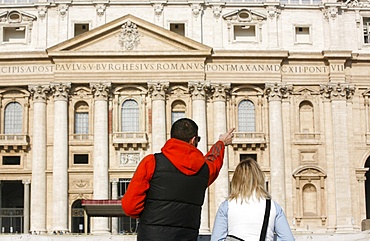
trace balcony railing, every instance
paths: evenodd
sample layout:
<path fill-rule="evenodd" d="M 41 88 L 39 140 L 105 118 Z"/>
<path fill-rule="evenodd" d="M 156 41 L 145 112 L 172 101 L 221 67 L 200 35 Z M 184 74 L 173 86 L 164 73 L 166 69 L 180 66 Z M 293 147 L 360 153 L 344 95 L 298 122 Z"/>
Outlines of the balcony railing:
<path fill-rule="evenodd" d="M 233 145 L 234 149 L 255 149 L 257 148 L 264 149 L 266 144 L 265 133 L 259 132 L 235 132 L 234 134 Z"/>
<path fill-rule="evenodd" d="M 313 145 L 321 144 L 321 134 L 319 133 L 313 132 L 309 132 L 307 133 L 295 133 L 295 135 L 294 140 L 295 144 L 315 144 Z"/>
<path fill-rule="evenodd" d="M 148 143 L 148 138 L 146 133 L 144 132 L 115 132 L 117 133 L 113 133 L 113 145 L 117 148 L 123 147 L 125 149 L 131 147 L 135 149 L 142 148 L 146 148 Z"/>
<path fill-rule="evenodd" d="M 0 148 L 6 150 L 10 149 L 17 150 L 25 150 L 28 148 L 29 144 L 29 138 L 27 135 L 15 134 L 0 134 Z"/>
<path fill-rule="evenodd" d="M 93 135 L 91 134 L 70 134 L 69 137 L 69 141 L 71 145 L 92 145 L 93 143 Z"/>

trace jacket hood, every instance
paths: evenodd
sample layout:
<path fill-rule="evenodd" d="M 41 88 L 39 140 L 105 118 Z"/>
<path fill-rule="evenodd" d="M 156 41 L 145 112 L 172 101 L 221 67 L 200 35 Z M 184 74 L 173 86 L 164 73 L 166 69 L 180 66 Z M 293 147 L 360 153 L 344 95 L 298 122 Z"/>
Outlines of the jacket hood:
<path fill-rule="evenodd" d="M 173 138 L 169 139 L 161 149 L 163 154 L 167 157 L 176 168 L 186 175 L 193 175 L 197 173 L 203 165 L 205 163 L 205 159 L 201 151 L 192 145 L 183 141 Z"/>

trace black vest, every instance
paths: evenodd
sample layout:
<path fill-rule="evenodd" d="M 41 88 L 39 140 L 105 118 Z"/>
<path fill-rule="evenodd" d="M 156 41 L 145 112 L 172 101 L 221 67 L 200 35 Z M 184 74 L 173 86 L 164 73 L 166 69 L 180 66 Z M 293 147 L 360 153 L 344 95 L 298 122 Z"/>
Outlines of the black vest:
<path fill-rule="evenodd" d="M 143 212 L 141 215 L 138 230 L 138 241 L 150 240 L 155 241 L 182 241 L 197 240 L 198 232 L 200 226 L 201 208 L 204 201 L 205 191 L 208 185 L 209 175 L 209 169 L 206 162 L 195 175 L 189 176 L 182 173 L 161 153 L 155 154 L 156 164 L 155 170 L 152 178 L 150 182 L 150 187 L 147 193 Z"/>

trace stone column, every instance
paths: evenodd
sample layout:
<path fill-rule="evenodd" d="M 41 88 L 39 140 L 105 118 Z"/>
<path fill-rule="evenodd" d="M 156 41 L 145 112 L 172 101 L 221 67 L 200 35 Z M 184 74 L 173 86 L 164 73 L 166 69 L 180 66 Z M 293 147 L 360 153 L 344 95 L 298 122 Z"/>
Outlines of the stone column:
<path fill-rule="evenodd" d="M 22 182 L 24 185 L 24 202 L 23 219 L 23 233 L 28 234 L 30 229 L 30 180 L 23 180 Z"/>
<path fill-rule="evenodd" d="M 350 162 L 348 134 L 347 100 L 353 97 L 355 89 L 354 87 L 347 84 L 333 83 L 329 83 L 328 85 L 323 87 L 322 91 L 328 95 L 331 99 L 332 121 L 333 145 L 334 173 L 335 181 L 334 180 L 335 192 L 336 216 L 336 233 L 346 233 L 354 231 L 353 216 L 347 214 L 353 214 L 352 205 L 351 178 L 355 175 L 350 171 L 352 170 Z"/>
<path fill-rule="evenodd" d="M 213 110 L 214 116 L 213 114 L 214 125 L 213 130 L 214 142 L 217 142 L 220 134 L 225 133 L 227 130 L 226 100 L 226 99 L 230 89 L 230 84 L 223 84 L 212 84 L 213 100 Z M 218 177 L 215 182 L 215 207 L 218 208 L 223 201 L 228 197 L 229 193 L 229 177 L 228 168 L 229 170 L 228 153 L 227 148 L 225 148 L 225 152 L 223 165 L 221 169 Z"/>
<path fill-rule="evenodd" d="M 31 221 L 30 219 L 31 226 L 30 231 L 35 234 L 46 233 L 46 176 L 45 172 L 46 168 L 46 130 L 47 126 L 46 115 L 46 105 L 47 95 L 50 89 L 49 85 L 39 85 L 35 86 L 29 86 L 29 89 L 33 98 L 33 124 L 32 157 L 32 173 L 31 196 Z"/>
<path fill-rule="evenodd" d="M 151 127 L 152 133 L 152 152 L 155 153 L 160 152 L 162 147 L 165 143 L 167 139 L 166 134 L 166 114 L 165 103 L 166 93 L 169 87 L 169 82 L 149 82 L 148 85 L 149 93 L 151 94 L 152 102 L 152 111 L 151 109 L 152 119 Z"/>
<path fill-rule="evenodd" d="M 203 154 L 207 154 L 207 136 L 206 103 L 206 92 L 209 84 L 202 82 L 189 82 L 188 86 L 191 94 L 192 102 L 192 118 L 198 126 L 198 136 L 202 137 L 198 144 L 198 148 Z M 209 207 L 208 192 L 207 188 L 205 195 L 204 203 L 202 207 L 200 233 L 205 234 L 210 233 L 209 216 Z"/>
<path fill-rule="evenodd" d="M 112 200 L 117 200 L 118 198 L 118 181 L 116 178 L 111 180 L 112 190 Z M 116 217 L 112 217 L 112 222 L 111 229 L 112 234 L 117 234 L 118 232 L 118 218 Z"/>
<path fill-rule="evenodd" d="M 109 197 L 108 161 L 109 159 L 108 146 L 108 99 L 110 92 L 111 83 L 91 83 L 90 86 L 94 95 L 94 167 L 94 189 L 94 199 L 108 199 Z M 109 232 L 109 227 L 108 218 L 102 217 L 95 217 L 93 220 L 93 226 L 92 233 L 96 234 L 107 233 Z"/>
<path fill-rule="evenodd" d="M 285 211 L 286 205 L 285 203 L 286 199 L 285 176 L 285 169 L 284 148 L 282 107 L 282 99 L 287 97 L 290 91 L 291 91 L 291 87 L 281 83 L 268 84 L 266 86 L 265 92 L 267 96 L 269 104 L 269 120 L 270 160 L 270 174 L 271 178 L 270 191 L 272 198 L 280 204 Z"/>
<path fill-rule="evenodd" d="M 54 98 L 54 126 L 53 171 L 53 226 L 52 231 L 64 233 L 68 231 L 68 97 L 70 89 L 70 84 L 55 84 L 51 86 Z"/>
<path fill-rule="evenodd" d="M 335 177 L 334 168 L 333 149 L 332 116 L 331 104 L 330 99 L 330 95 L 326 93 L 323 94 L 324 121 L 324 125 L 325 147 L 325 157 L 327 165 L 327 177 L 326 181 L 327 185 L 327 232 L 334 232 L 336 224 L 336 212 L 335 189 Z"/>

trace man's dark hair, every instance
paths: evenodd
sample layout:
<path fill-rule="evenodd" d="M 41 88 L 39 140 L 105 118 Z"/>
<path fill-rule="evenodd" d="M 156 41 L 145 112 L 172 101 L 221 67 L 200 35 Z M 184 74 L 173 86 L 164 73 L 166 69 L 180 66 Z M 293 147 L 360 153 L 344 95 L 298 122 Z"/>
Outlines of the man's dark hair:
<path fill-rule="evenodd" d="M 198 127 L 196 123 L 192 120 L 187 118 L 182 118 L 174 122 L 171 128 L 171 138 L 175 138 L 186 142 L 189 142 L 193 137 L 198 135 Z"/>

